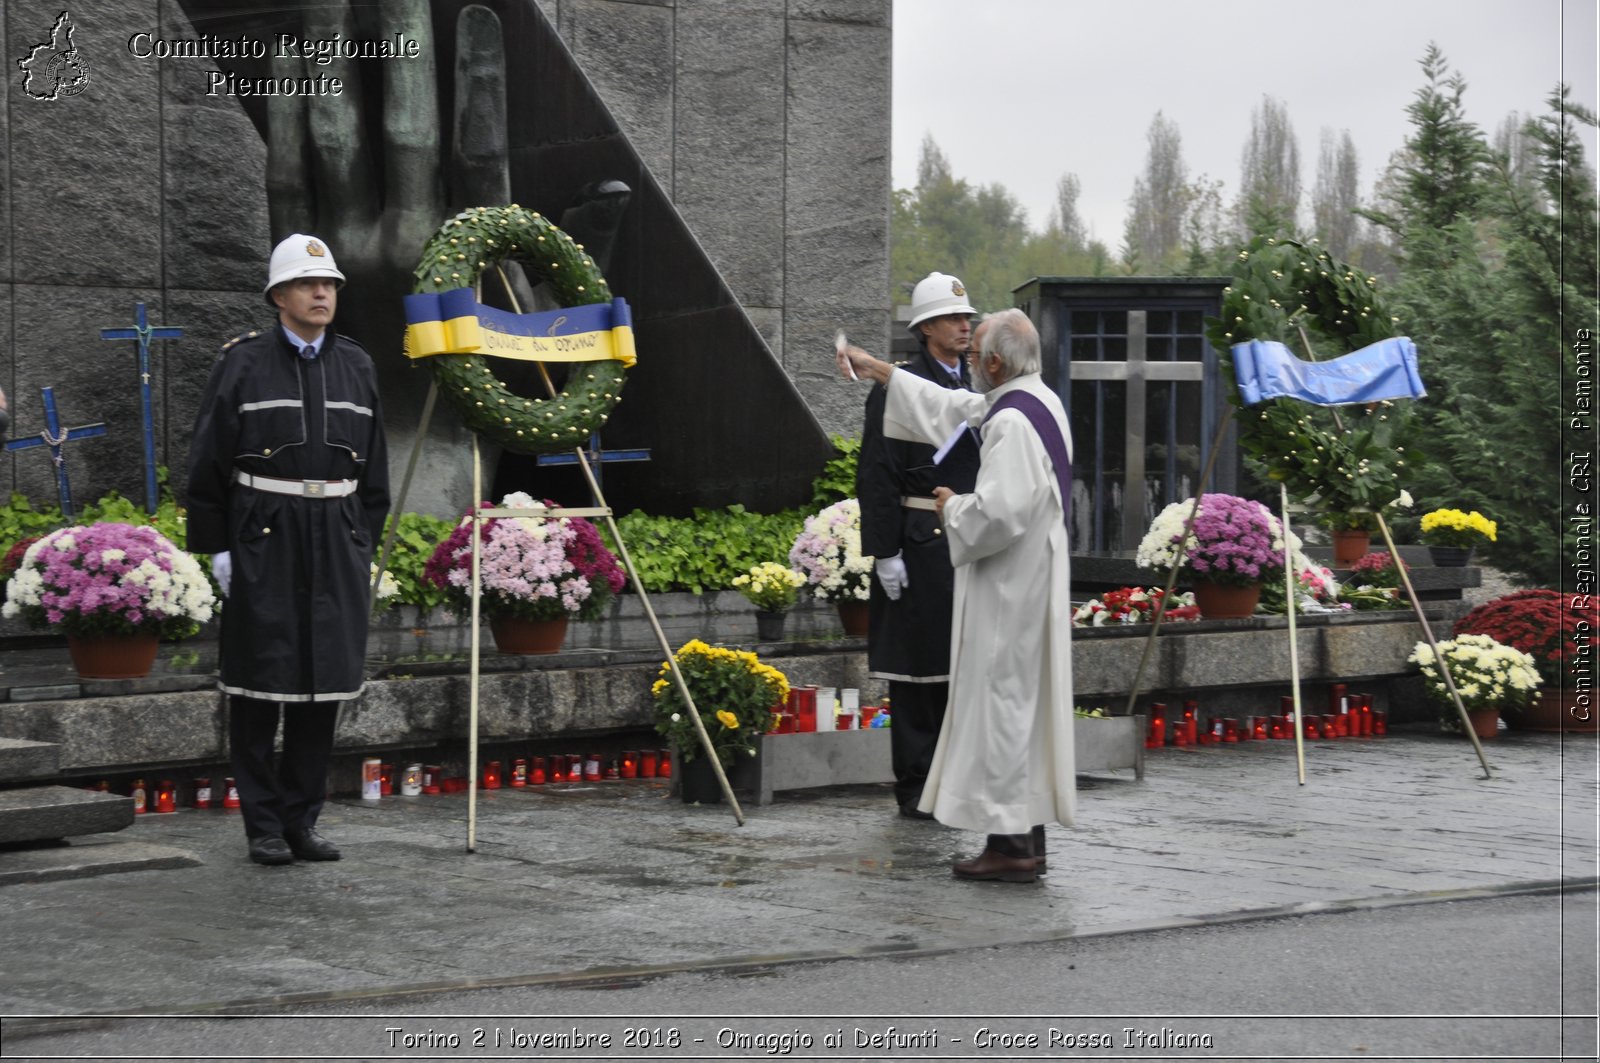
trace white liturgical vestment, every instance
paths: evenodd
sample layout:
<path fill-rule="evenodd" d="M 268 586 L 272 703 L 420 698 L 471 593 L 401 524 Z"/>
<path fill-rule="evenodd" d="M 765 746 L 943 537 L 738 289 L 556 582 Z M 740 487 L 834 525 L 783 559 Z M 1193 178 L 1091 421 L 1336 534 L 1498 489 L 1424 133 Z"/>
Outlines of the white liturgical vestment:
<path fill-rule="evenodd" d="M 1074 823 L 1075 809 L 1069 545 L 1059 484 L 1044 445 L 1025 414 L 1008 407 L 982 427 L 981 466 L 974 492 L 949 498 L 942 514 L 955 575 L 949 704 L 920 806 L 948 826 L 994 834 L 1023 834 L 1039 823 Z M 980 426 L 994 400 L 1020 389 L 1038 397 L 1056 418 L 1071 455 L 1071 438 L 1062 404 L 1036 373 L 1009 381 L 985 395 L 943 389 L 903 372 L 894 372 L 889 385 L 883 431 L 893 437 L 941 444 L 962 425 Z"/>

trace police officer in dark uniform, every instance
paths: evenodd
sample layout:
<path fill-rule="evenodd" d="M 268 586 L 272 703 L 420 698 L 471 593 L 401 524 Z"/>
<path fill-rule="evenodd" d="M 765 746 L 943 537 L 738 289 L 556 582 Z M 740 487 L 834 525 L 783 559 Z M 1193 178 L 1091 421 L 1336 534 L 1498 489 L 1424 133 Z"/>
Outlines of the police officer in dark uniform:
<path fill-rule="evenodd" d="M 341 852 L 315 829 L 324 798 L 339 704 L 363 691 L 371 563 L 390 504 L 386 447 L 374 365 L 362 345 L 331 330 L 342 275 L 324 242 L 299 233 L 281 242 L 272 254 L 265 298 L 279 312 L 276 326 L 230 340 L 212 370 L 199 408 L 191 445 L 187 531 L 189 550 L 212 553 L 213 571 L 226 597 L 222 618 L 219 686 L 229 697 L 230 754 L 252 861 L 262 864 L 338 860 Z M 282 754 L 275 764 L 272 749 L 282 716 Z"/>
<path fill-rule="evenodd" d="M 861 550 L 876 559 L 870 598 L 869 675 L 888 681 L 891 710 L 891 741 L 895 795 L 902 815 L 922 820 L 932 816 L 916 809 L 943 722 L 948 692 L 954 572 L 931 497 L 936 486 L 946 486 L 961 494 L 973 490 L 979 463 L 978 443 L 970 431 L 963 431 L 937 465 L 933 446 L 885 438 L 882 427 L 887 390 L 878 384 L 867 399 L 857 477 L 857 494 L 861 509 Z M 899 367 L 948 388 L 968 388 L 965 353 L 970 339 L 972 309 L 959 279 L 935 271 L 913 289 L 911 329 L 921 344 L 920 352 Z"/>

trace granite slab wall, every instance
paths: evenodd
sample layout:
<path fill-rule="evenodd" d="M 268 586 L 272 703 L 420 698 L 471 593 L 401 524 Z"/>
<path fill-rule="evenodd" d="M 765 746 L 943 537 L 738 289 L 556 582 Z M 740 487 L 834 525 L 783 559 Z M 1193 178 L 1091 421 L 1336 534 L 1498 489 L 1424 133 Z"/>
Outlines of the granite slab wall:
<path fill-rule="evenodd" d="M 223 341 L 262 322 L 261 261 L 271 242 L 264 177 L 266 154 L 259 128 L 239 99 L 205 95 L 209 59 L 141 60 L 126 45 L 135 32 L 190 39 L 197 33 L 179 0 L 85 0 L 70 7 L 75 46 L 89 64 L 90 84 L 80 95 L 46 102 L 26 97 L 13 61 L 0 104 L 0 381 L 11 403 L 17 434 L 41 427 L 39 387 L 53 386 L 66 425 L 105 422 L 109 434 L 67 447 L 72 492 L 81 505 L 111 490 L 141 497 L 140 421 L 134 344 L 101 341 L 100 328 L 131 325 L 136 301 L 145 301 L 151 322 L 184 327 L 183 339 L 156 342 L 151 350 L 158 460 L 181 482 L 195 405 L 209 365 Z M 816 460 L 806 432 L 858 433 L 863 392 L 830 378 L 826 357 L 833 329 L 841 324 L 870 346 L 884 346 L 888 329 L 890 0 L 815 3 L 804 0 L 537 0 L 682 221 L 644 221 L 654 247 L 684 225 L 714 265 L 760 344 L 765 343 L 815 418 L 752 442 L 768 469 Z M 61 6 L 17 0 L 0 16 L 0 52 L 11 62 L 48 35 Z M 15 488 L 40 504 L 55 501 L 55 479 L 43 449 L 0 456 L 0 498 Z M 740 349 L 751 342 L 721 321 L 702 328 L 691 349 Z M 665 322 L 640 337 L 677 350 L 685 344 Z M 460 506 L 419 489 L 412 508 L 455 511 Z M 676 278 L 674 265 L 651 260 L 643 284 Z M 760 493 L 767 487 L 754 476 L 729 481 L 727 491 Z M 665 463 L 670 442 L 699 447 L 697 436 L 658 443 Z M 622 472 L 614 491 L 631 486 Z"/>

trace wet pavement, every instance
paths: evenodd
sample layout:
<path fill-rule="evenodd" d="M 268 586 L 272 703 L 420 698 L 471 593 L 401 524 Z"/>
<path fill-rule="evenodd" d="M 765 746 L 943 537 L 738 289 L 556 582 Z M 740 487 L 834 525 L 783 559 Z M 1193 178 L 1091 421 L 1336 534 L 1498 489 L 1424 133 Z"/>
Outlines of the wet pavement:
<path fill-rule="evenodd" d="M 981 846 L 981 836 L 899 817 L 886 786 L 838 787 L 785 793 L 767 807 L 746 799 L 741 827 L 726 806 L 686 806 L 656 780 L 577 784 L 479 793 L 473 852 L 467 851 L 468 795 L 330 801 L 319 826 L 344 849 L 343 861 L 265 869 L 248 863 L 238 817 L 215 810 L 141 816 L 131 829 L 72 847 L 135 843 L 193 853 L 196 865 L 0 887 L 0 948 L 7 957 L 0 1008 L 14 1029 L 18 1017 L 248 1010 L 251 1005 L 419 998 L 432 991 L 491 984 L 580 983 L 666 972 L 1063 939 L 1303 913 L 1554 889 L 1593 890 L 1597 879 L 1596 739 L 1510 732 L 1486 744 L 1494 775 L 1485 779 L 1468 742 L 1415 729 L 1377 739 L 1307 743 L 1307 783 L 1299 785 L 1291 741 L 1152 750 L 1142 783 L 1129 772 L 1082 779 L 1078 828 L 1050 828 L 1050 873 L 1037 884 L 968 883 L 951 878 L 949 863 Z M 11 853 L 0 860 L 11 865 L 48 854 Z"/>

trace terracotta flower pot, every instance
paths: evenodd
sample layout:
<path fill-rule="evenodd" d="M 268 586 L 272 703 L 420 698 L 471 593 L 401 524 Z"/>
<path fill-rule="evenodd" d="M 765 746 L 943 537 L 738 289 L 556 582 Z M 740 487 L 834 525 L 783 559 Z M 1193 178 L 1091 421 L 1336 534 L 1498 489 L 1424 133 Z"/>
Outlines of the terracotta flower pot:
<path fill-rule="evenodd" d="M 1499 714 L 1498 709 L 1469 709 L 1467 713 L 1474 732 L 1480 740 L 1495 739 L 1498 733 Z"/>
<path fill-rule="evenodd" d="M 1508 717 L 1508 723 L 1513 729 L 1541 732 L 1600 733 L 1600 715 L 1590 697 L 1588 706 L 1580 705 L 1578 695 L 1573 692 L 1563 693 L 1557 690 L 1542 690 L 1535 701 L 1517 713 Z"/>
<path fill-rule="evenodd" d="M 836 607 L 846 635 L 853 638 L 864 638 L 868 636 L 869 624 L 869 603 L 864 601 L 836 601 Z"/>
<path fill-rule="evenodd" d="M 1345 529 L 1332 531 L 1333 557 L 1336 566 L 1347 567 L 1353 564 L 1368 552 L 1372 533 L 1367 531 Z"/>
<path fill-rule="evenodd" d="M 1195 579 L 1191 582 L 1196 604 L 1200 610 L 1202 619 L 1228 619 L 1245 618 L 1253 615 L 1260 598 L 1262 588 L 1259 583 L 1246 586 L 1214 583 L 1206 580 Z"/>
<path fill-rule="evenodd" d="M 70 655 L 79 676 L 90 679 L 123 679 L 144 677 L 149 674 L 159 650 L 159 636 L 153 633 L 130 635 L 108 635 L 88 637 L 67 636 Z"/>
<path fill-rule="evenodd" d="M 490 624 L 496 647 L 501 653 L 523 655 L 551 654 L 561 651 L 570 618 L 565 616 L 552 620 L 528 620 L 516 617 L 491 617 Z"/>

